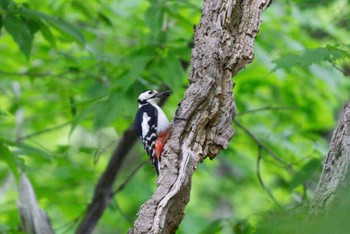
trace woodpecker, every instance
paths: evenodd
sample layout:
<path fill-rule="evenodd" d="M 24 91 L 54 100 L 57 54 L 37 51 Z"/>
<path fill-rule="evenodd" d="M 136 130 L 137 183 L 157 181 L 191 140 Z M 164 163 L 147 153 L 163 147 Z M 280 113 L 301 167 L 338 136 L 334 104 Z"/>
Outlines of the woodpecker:
<path fill-rule="evenodd" d="M 159 176 L 159 171 L 162 151 L 165 144 L 168 139 L 170 134 L 169 130 L 170 124 L 165 114 L 161 108 L 157 104 L 161 97 L 170 95 L 170 91 L 160 92 L 153 90 L 148 90 L 148 91 L 141 93 L 138 98 L 138 110 L 136 115 L 134 124 L 136 132 L 140 139 L 149 157 L 152 162 L 158 176 Z"/>

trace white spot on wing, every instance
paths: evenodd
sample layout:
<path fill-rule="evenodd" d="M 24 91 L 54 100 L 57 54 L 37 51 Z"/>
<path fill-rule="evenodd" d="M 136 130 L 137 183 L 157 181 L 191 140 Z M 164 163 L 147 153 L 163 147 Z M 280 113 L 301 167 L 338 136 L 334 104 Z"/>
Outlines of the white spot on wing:
<path fill-rule="evenodd" d="M 141 126 L 142 130 L 142 138 L 145 138 L 145 136 L 149 131 L 149 125 L 148 123 L 151 118 L 151 117 L 148 116 L 146 112 L 143 113 L 143 114 Z"/>

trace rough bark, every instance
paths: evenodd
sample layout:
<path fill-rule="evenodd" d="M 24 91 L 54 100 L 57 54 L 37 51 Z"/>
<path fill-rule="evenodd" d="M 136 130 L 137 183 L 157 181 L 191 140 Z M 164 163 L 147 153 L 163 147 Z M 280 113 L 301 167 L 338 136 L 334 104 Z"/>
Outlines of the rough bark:
<path fill-rule="evenodd" d="M 158 187 L 151 199 L 144 203 L 141 207 L 133 227 L 128 233 L 175 233 L 184 215 L 184 209 L 189 200 L 191 185 L 191 177 L 199 162 L 207 157 L 214 158 L 220 150 L 226 148 L 234 132 L 231 124 L 236 111 L 233 96 L 233 86 L 232 77 L 247 64 L 253 60 L 253 44 L 260 27 L 262 13 L 271 1 L 259 0 L 236 1 L 232 0 L 205 0 L 200 22 L 195 32 L 194 45 L 192 52 L 192 67 L 189 77 L 190 85 L 187 90 L 183 100 L 180 104 L 174 118 L 171 129 L 171 136 L 165 147 L 162 159 L 161 172 L 157 182 Z"/>
<path fill-rule="evenodd" d="M 312 214 L 315 214 L 320 211 L 328 211 L 333 208 L 335 204 L 339 205 L 343 198 L 349 199 L 350 183 L 350 103 L 345 106 L 345 111 L 342 119 L 336 130 L 334 131 L 330 145 L 330 149 L 324 163 L 323 169 L 311 207 Z"/>

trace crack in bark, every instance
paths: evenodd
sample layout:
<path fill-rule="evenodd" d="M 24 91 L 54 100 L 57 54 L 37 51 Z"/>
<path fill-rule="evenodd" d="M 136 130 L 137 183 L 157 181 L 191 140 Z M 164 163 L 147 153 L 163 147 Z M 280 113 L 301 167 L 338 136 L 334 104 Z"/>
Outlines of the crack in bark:
<path fill-rule="evenodd" d="M 142 206 L 133 227 L 128 233 L 175 233 L 184 215 L 184 209 L 189 200 L 191 184 L 191 177 L 198 164 L 208 156 L 213 159 L 221 149 L 226 148 L 234 132 L 231 124 L 236 111 L 233 95 L 234 84 L 231 77 L 253 60 L 253 43 L 261 22 L 261 13 L 266 8 L 269 1 L 247 1 L 240 2 L 233 0 L 205 0 L 200 23 L 195 30 L 194 47 L 192 51 L 192 67 L 189 77 L 189 86 L 185 93 L 183 101 L 178 106 L 171 128 L 171 137 L 165 146 L 162 158 L 161 173 L 157 182 L 158 187 L 153 197 Z"/>

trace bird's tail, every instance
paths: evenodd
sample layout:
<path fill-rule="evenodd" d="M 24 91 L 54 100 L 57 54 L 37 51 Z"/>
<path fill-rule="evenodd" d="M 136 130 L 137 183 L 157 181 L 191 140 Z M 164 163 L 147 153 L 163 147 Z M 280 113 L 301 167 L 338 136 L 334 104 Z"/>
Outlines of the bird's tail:
<path fill-rule="evenodd" d="M 152 162 L 154 167 L 156 171 L 157 176 L 159 176 L 160 166 L 160 162 L 157 157 L 153 157 L 153 158 Z"/>

